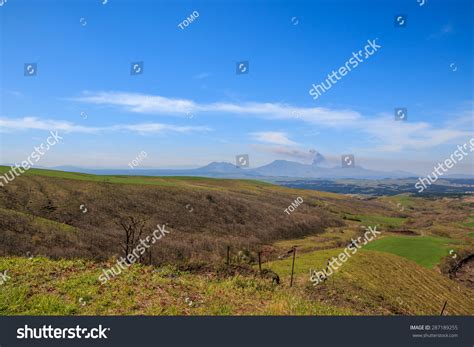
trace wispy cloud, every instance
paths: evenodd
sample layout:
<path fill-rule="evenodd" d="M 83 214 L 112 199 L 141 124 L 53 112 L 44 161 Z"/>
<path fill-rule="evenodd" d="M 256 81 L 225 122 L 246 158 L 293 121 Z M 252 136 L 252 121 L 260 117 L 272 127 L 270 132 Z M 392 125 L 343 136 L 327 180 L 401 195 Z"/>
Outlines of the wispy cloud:
<path fill-rule="evenodd" d="M 85 92 L 82 97 L 74 98 L 72 99 L 78 101 L 87 103 L 117 107 L 122 107 L 128 111 L 138 113 L 161 114 L 181 115 L 183 116 L 188 112 L 196 111 L 199 106 L 192 101 L 183 99 L 169 98 L 159 96 L 131 93 L 109 92 L 90 93 Z"/>
<path fill-rule="evenodd" d="M 101 128 L 87 127 L 79 125 L 74 124 L 70 122 L 59 120 L 45 120 L 39 119 L 35 117 L 13 118 L 4 118 L 0 118 L 0 131 L 10 130 L 11 131 L 34 130 L 43 130 L 47 131 L 54 130 L 60 130 L 66 132 L 97 133 Z"/>
<path fill-rule="evenodd" d="M 73 100 L 82 102 L 121 108 L 132 113 L 179 116 L 184 117 L 190 113 L 211 113 L 247 116 L 270 120 L 291 120 L 304 122 L 312 126 L 349 130 L 354 134 L 370 140 L 374 146 L 360 150 L 373 151 L 389 151 L 394 152 L 408 149 L 429 148 L 447 143 L 472 134 L 465 127 L 457 125 L 456 117 L 450 117 L 450 124 L 446 126 L 434 126 L 425 122 L 395 122 L 392 114 L 383 114 L 373 117 L 367 117 L 356 111 L 348 109 L 335 109 L 319 107 L 298 107 L 286 103 L 258 102 L 224 102 L 202 103 L 187 99 L 173 98 L 146 94 L 114 92 L 86 92 Z M 254 138 L 262 142 L 284 145 L 294 145 L 297 144 L 289 139 L 287 134 L 276 132 L 268 132 L 264 131 L 253 133 Z M 463 119 L 473 116 L 472 110 L 463 114 Z"/>
<path fill-rule="evenodd" d="M 258 132 L 250 133 L 251 136 L 256 140 L 260 142 L 281 145 L 297 145 L 297 143 L 289 139 L 287 134 L 283 132 L 278 132 L 268 131 L 266 132 Z"/>
<path fill-rule="evenodd" d="M 392 152 L 396 152 L 404 150 L 409 150 L 426 149 L 448 143 L 460 138 L 472 136 L 472 130 L 462 130 L 458 128 L 443 127 L 435 128 L 430 124 L 423 122 L 397 122 L 392 125 L 388 132 L 387 124 L 393 123 L 393 116 L 386 114 L 379 118 L 363 122 L 364 130 L 370 138 L 375 140 L 377 145 L 371 149 L 365 149 L 369 151 Z"/>
<path fill-rule="evenodd" d="M 139 123 L 141 124 L 121 125 L 115 125 L 111 127 L 104 129 L 109 130 L 126 130 L 140 133 L 144 134 L 151 133 L 158 133 L 168 131 L 183 133 L 198 132 L 204 132 L 211 131 L 211 128 L 204 126 L 177 126 L 168 124 L 156 123 Z"/>
<path fill-rule="evenodd" d="M 106 92 L 90 93 L 86 92 L 80 97 L 75 98 L 72 100 L 88 103 L 123 108 L 128 111 L 136 113 L 164 115 L 185 116 L 188 112 L 195 113 L 203 112 L 212 113 L 225 113 L 252 116 L 257 116 L 268 119 L 299 119 L 313 124 L 317 124 L 332 127 L 340 127 L 352 124 L 361 118 L 360 113 L 350 110 L 335 110 L 319 107 L 306 108 L 302 107 L 297 107 L 281 103 L 257 102 L 231 103 L 227 102 L 199 103 L 186 99 L 171 98 L 155 95 L 133 93 L 111 92 Z"/>
<path fill-rule="evenodd" d="M 66 133 L 88 133 L 92 134 L 109 131 L 128 131 L 142 134 L 159 133 L 168 131 L 182 133 L 197 132 L 210 131 L 211 129 L 205 126 L 182 126 L 160 123 L 117 124 L 103 127 L 89 127 L 75 124 L 70 122 L 59 120 L 42 120 L 35 117 L 26 117 L 22 118 L 0 118 L 0 131 L 14 131 L 37 130 L 42 130 L 46 131 L 55 130 L 62 131 Z"/>

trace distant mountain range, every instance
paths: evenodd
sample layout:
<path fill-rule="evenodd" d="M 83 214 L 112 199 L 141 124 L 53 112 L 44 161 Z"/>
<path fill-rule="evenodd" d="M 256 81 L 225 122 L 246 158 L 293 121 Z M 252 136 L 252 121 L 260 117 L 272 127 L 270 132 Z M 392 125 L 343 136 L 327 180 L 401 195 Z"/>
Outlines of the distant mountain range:
<path fill-rule="evenodd" d="M 203 167 L 195 169 L 89 169 L 66 166 L 56 167 L 55 169 L 66 171 L 71 171 L 85 173 L 109 175 L 133 175 L 156 176 L 197 176 L 221 178 L 250 178 L 254 179 L 277 178 L 327 179 L 341 179 L 345 178 L 364 179 L 385 179 L 389 178 L 394 179 L 419 177 L 412 173 L 401 171 L 392 171 L 388 172 L 371 170 L 358 166 L 349 168 L 335 167 L 329 168 L 325 167 L 321 167 L 315 164 L 306 164 L 284 160 L 276 160 L 268 164 L 257 168 L 241 168 L 231 163 L 225 162 L 213 162 Z"/>

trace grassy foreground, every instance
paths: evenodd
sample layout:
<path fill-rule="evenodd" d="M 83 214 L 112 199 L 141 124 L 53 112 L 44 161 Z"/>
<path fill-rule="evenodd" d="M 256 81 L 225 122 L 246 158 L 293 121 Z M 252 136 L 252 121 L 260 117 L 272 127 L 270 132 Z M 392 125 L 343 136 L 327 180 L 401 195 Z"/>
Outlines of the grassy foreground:
<path fill-rule="evenodd" d="M 264 268 L 271 268 L 280 275 L 283 284 L 276 286 L 265 280 L 251 276 L 218 277 L 213 273 L 195 274 L 179 271 L 171 267 L 154 268 L 149 266 L 134 265 L 104 285 L 100 284 L 98 277 L 102 269 L 113 264 L 99 264 L 84 260 L 51 260 L 44 258 L 0 258 L 0 271 L 8 270 L 9 279 L 0 287 L 0 315 L 324 315 L 395 314 L 436 315 L 446 299 L 448 303 L 446 311 L 448 315 L 474 315 L 474 292 L 442 276 L 433 270 L 427 269 L 403 258 L 385 253 L 361 250 L 353 256 L 326 282 L 314 287 L 309 280 L 309 270 L 323 268 L 328 258 L 336 255 L 343 249 L 332 249 L 298 255 L 295 267 L 295 282 L 293 288 L 289 288 L 289 276 L 291 272 L 291 258 L 264 264 Z"/>
<path fill-rule="evenodd" d="M 313 286 L 309 280 L 310 270 L 320 270 L 326 267 L 329 258 L 336 257 L 344 250 L 340 248 L 301 254 L 296 257 L 295 270 L 297 286 L 306 286 L 314 298 L 323 302 L 340 307 L 353 308 L 365 314 L 381 314 L 386 315 L 393 314 L 416 315 L 438 315 L 445 301 L 449 301 L 446 309 L 447 315 L 474 315 L 474 291 L 459 284 L 443 276 L 436 271 L 419 265 L 409 260 L 392 254 L 361 249 L 338 268 L 336 272 L 326 282 Z M 291 272 L 291 257 L 284 260 L 272 262 L 267 265 L 278 274 L 288 283 Z"/>
<path fill-rule="evenodd" d="M 0 258 L 0 271 L 8 270 L 7 274 L 11 277 L 0 288 L 0 315 L 342 315 L 357 314 L 353 310 L 324 304 L 311 300 L 302 288 L 292 288 L 275 286 L 266 280 L 239 276 L 227 278 L 218 278 L 210 274 L 199 275 L 180 272 L 170 267 L 166 267 L 155 269 L 149 266 L 134 265 L 104 285 L 100 284 L 98 277 L 102 270 L 101 266 L 92 262 L 83 260 L 63 260 L 55 261 L 44 258 Z"/>

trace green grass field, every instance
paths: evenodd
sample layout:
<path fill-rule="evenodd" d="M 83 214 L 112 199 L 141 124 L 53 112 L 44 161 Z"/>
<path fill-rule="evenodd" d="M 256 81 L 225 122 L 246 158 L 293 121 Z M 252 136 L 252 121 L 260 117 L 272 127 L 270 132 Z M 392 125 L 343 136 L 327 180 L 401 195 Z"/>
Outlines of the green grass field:
<path fill-rule="evenodd" d="M 364 246 L 364 249 L 392 253 L 416 262 L 421 265 L 428 268 L 432 268 L 440 262 L 441 258 L 448 255 L 449 251 L 452 247 L 453 240 L 445 238 L 426 236 L 419 237 L 407 236 L 391 236 L 372 241 L 372 242 Z"/>
<path fill-rule="evenodd" d="M 245 180 L 213 178 L 186 176 L 137 176 L 115 175 L 97 175 L 55 170 L 39 169 L 30 169 L 23 174 L 28 176 L 33 175 L 46 177 L 95 182 L 122 184 L 149 185 L 170 186 L 186 186 L 203 184 L 220 186 L 225 185 L 238 187 L 240 185 L 251 184 L 261 186 L 273 186 L 272 184 L 255 180 Z M 0 166 L 0 176 L 10 170 L 10 167 L 6 166 Z"/>
<path fill-rule="evenodd" d="M 356 215 L 355 218 L 360 219 L 362 224 L 366 226 L 389 227 L 393 227 L 398 228 L 402 226 L 405 222 L 405 218 L 395 217 L 382 216 L 376 215 Z"/>

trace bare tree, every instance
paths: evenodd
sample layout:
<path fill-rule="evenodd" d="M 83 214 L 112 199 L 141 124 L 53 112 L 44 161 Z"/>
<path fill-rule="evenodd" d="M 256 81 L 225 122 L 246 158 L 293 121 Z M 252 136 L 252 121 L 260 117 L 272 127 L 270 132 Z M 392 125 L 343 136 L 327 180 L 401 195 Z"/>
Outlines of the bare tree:
<path fill-rule="evenodd" d="M 124 257 L 128 260 L 127 256 L 133 252 L 133 251 L 139 243 L 143 235 L 146 230 L 147 221 L 145 218 L 134 216 L 129 216 L 120 219 L 115 223 L 122 228 L 124 233 L 124 237 L 120 244 L 121 248 L 124 253 Z M 141 254 L 138 262 L 142 262 L 142 259 L 145 254 Z"/>

